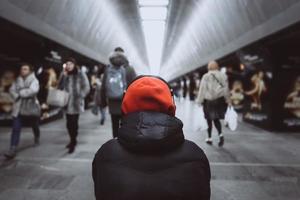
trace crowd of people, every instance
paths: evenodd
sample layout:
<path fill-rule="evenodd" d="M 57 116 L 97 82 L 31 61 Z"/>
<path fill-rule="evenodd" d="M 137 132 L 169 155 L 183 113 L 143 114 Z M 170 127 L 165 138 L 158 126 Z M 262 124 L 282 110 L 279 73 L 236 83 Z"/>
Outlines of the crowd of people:
<path fill-rule="evenodd" d="M 80 69 L 75 58 L 70 57 L 65 60 L 62 73 L 58 79 L 58 83 L 56 84 L 56 88 L 67 93 L 68 97 L 67 103 L 64 107 L 67 131 L 69 135 L 70 140 L 66 147 L 69 153 L 73 153 L 76 147 L 77 143 L 79 120 L 80 114 L 84 112 L 85 106 L 85 98 L 91 92 L 91 87 L 95 87 L 94 102 L 95 106 L 100 110 L 101 116 L 100 123 L 104 125 L 105 117 L 105 107 L 109 106 L 109 111 L 111 115 L 112 123 L 113 137 L 117 137 L 121 119 L 121 105 L 123 93 L 127 86 L 136 76 L 134 68 L 129 65 L 129 62 L 122 48 L 118 46 L 111 54 L 109 58 L 110 63 L 105 69 L 103 74 L 95 80 L 95 85 L 91 85 L 85 71 Z M 7 159 L 11 159 L 16 156 L 18 144 L 19 144 L 22 126 L 29 125 L 32 127 L 34 135 L 34 144 L 39 146 L 40 136 L 40 120 L 44 103 L 39 102 L 38 97 L 39 91 L 41 87 L 40 83 L 35 73 L 34 68 L 30 63 L 22 63 L 20 66 L 19 75 L 9 90 L 13 103 L 11 115 L 12 117 L 12 130 L 9 150 L 4 155 Z"/>
<path fill-rule="evenodd" d="M 192 142 L 184 139 L 182 120 L 175 117 L 176 106 L 174 99 L 176 92 L 166 81 L 159 77 L 146 75 L 137 77 L 134 68 L 130 65 L 123 49 L 118 46 L 109 57 L 109 62 L 104 71 L 96 80 L 93 86 L 95 90 L 92 112 L 96 113 L 100 112 L 100 124 L 103 125 L 105 121 L 105 108 L 108 107 L 112 123 L 112 133 L 113 139 L 105 143 L 96 154 L 93 163 L 93 176 L 96 199 L 183 199 L 210 199 L 210 169 L 208 160 L 202 150 Z M 20 138 L 22 125 L 26 122 L 31 124 L 34 135 L 34 144 L 39 146 L 40 136 L 39 122 L 41 114 L 41 107 L 37 97 L 40 87 L 39 82 L 35 75 L 33 66 L 24 62 L 20 67 L 19 76 L 10 88 L 10 93 L 14 101 L 12 114 L 13 118 L 10 148 L 5 154 L 6 158 L 11 159 L 15 157 Z M 227 107 L 230 103 L 227 76 L 219 70 L 218 62 L 213 61 L 208 64 L 208 71 L 202 78 L 197 96 L 189 96 L 203 108 L 208 127 L 208 136 L 206 143 L 212 145 L 212 128 L 214 123 L 219 135 L 219 146 L 224 146 L 224 140 L 220 120 L 224 118 Z M 63 91 L 68 94 L 68 101 L 64 107 L 66 123 L 66 127 L 70 140 L 66 147 L 69 153 L 73 153 L 76 149 L 80 114 L 85 110 L 85 97 L 90 93 L 91 87 L 86 73 L 78 67 L 77 60 L 71 57 L 65 60 L 64 68 L 58 80 L 57 89 Z"/>

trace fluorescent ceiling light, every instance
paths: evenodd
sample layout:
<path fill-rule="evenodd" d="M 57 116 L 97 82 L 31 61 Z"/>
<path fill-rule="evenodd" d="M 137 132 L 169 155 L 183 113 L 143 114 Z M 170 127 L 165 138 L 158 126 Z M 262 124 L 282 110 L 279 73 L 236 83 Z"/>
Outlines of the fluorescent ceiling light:
<path fill-rule="evenodd" d="M 142 6 L 167 6 L 169 4 L 169 0 L 139 0 L 139 5 Z"/>
<path fill-rule="evenodd" d="M 167 8 L 165 7 L 141 7 L 140 10 L 140 12 L 142 20 L 166 20 L 167 16 Z"/>
<path fill-rule="evenodd" d="M 142 24 L 144 32 L 147 50 L 151 72 L 150 73 L 155 75 L 159 75 L 160 69 L 162 52 L 164 39 L 165 27 L 165 21 L 143 21 Z"/>

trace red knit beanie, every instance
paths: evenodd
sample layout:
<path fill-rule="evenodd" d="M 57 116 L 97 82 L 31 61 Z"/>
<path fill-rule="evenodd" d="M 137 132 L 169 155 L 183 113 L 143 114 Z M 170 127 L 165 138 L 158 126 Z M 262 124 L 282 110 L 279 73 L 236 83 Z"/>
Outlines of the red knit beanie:
<path fill-rule="evenodd" d="M 133 112 L 144 111 L 154 111 L 169 114 L 167 115 L 175 116 L 176 107 L 173 100 L 169 86 L 163 81 L 158 78 L 153 77 L 149 76 L 149 77 L 145 76 L 145 77 L 140 78 L 131 83 L 126 92 L 123 99 L 122 106 L 122 113 L 126 115 Z"/>

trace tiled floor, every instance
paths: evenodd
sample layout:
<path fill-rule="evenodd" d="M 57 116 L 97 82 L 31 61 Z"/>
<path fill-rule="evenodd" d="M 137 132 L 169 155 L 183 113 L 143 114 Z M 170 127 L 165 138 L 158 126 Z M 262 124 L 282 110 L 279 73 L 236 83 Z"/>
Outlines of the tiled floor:
<path fill-rule="evenodd" d="M 196 131 L 197 112 L 198 107 L 189 101 L 177 102 L 177 115 L 184 123 L 184 130 L 186 138 L 195 142 L 205 151 L 210 161 L 212 172 L 212 200 L 285 200 L 300 200 L 300 134 L 272 133 L 256 128 L 248 124 L 240 123 L 237 131 L 232 132 L 224 128 L 225 140 L 225 146 L 220 148 L 216 145 L 218 138 L 214 133 L 214 146 L 209 146 L 204 143 L 206 132 Z M 42 137 L 41 146 L 33 147 L 33 137 L 30 129 L 24 128 L 21 139 L 20 150 L 16 159 L 11 161 L 5 161 L 1 155 L 0 159 L 0 200 L 83 200 L 94 199 L 91 172 L 91 162 L 94 154 L 102 144 L 111 138 L 110 121 L 108 120 L 104 126 L 100 126 L 97 118 L 88 111 L 80 116 L 80 124 L 79 145 L 74 154 L 69 155 L 64 147 L 68 141 L 64 119 L 41 126 Z M 7 149 L 10 136 L 10 128 L 0 128 L 0 150 L 1 154 Z"/>

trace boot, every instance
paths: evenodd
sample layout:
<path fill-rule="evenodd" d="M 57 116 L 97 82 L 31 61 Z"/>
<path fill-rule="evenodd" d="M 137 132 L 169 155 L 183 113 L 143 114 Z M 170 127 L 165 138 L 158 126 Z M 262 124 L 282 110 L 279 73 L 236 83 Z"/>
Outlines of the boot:
<path fill-rule="evenodd" d="M 40 142 L 39 137 L 35 137 L 34 140 L 34 145 L 37 146 L 41 143 Z"/>
<path fill-rule="evenodd" d="M 69 149 L 68 153 L 70 153 L 70 154 L 74 152 L 75 150 L 76 144 L 77 146 L 77 141 L 76 140 L 72 140 L 67 146 L 69 146 L 67 148 Z"/>
<path fill-rule="evenodd" d="M 212 145 L 213 143 L 212 138 L 208 138 L 205 140 L 207 144 Z"/>
<path fill-rule="evenodd" d="M 75 150 L 76 145 L 72 144 L 69 146 L 69 148 L 68 153 L 71 154 L 72 154 Z"/>
<path fill-rule="evenodd" d="M 70 148 L 71 144 L 71 142 L 69 143 L 64 147 L 69 148 Z"/>
<path fill-rule="evenodd" d="M 71 141 L 64 147 L 69 148 L 72 146 L 76 146 L 77 145 L 77 141 Z"/>
<path fill-rule="evenodd" d="M 3 155 L 7 158 L 5 159 L 13 159 L 16 155 L 16 148 L 17 147 L 13 146 Z"/>
<path fill-rule="evenodd" d="M 100 125 L 104 125 L 104 121 L 106 121 L 102 118 L 100 121 Z"/>
<path fill-rule="evenodd" d="M 224 144 L 224 138 L 223 134 L 220 134 L 219 137 L 219 145 L 218 143 L 219 147 L 222 147 Z"/>

